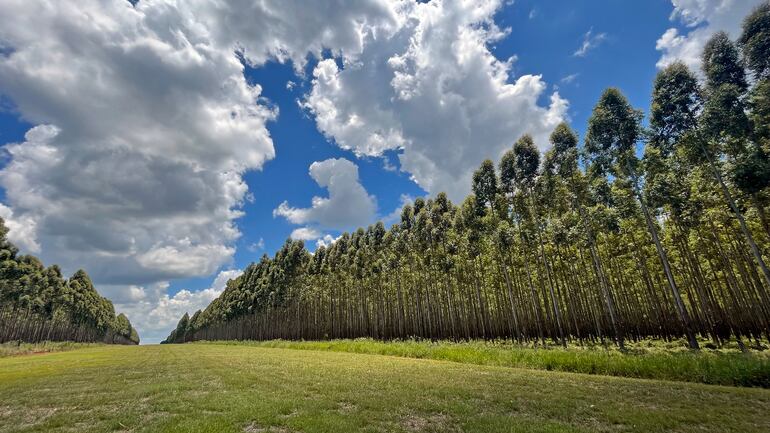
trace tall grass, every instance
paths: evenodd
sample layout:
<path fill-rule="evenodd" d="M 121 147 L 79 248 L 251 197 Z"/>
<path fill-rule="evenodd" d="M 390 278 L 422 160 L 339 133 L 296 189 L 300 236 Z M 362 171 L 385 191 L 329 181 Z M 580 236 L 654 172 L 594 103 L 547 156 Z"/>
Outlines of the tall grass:
<path fill-rule="evenodd" d="M 649 341 L 633 344 L 628 352 L 623 353 L 617 350 L 600 346 L 540 347 L 523 346 L 508 342 L 489 342 L 483 341 L 461 342 L 437 342 L 412 340 L 385 342 L 368 339 L 312 341 L 293 341 L 277 340 L 258 342 L 219 341 L 205 343 L 250 345 L 260 347 L 345 352 L 440 360 L 473 364 L 524 368 L 637 378 L 681 381 L 723 385 L 770 388 L 770 351 L 743 353 L 733 349 L 692 351 L 687 350 L 681 342 L 668 343 Z"/>

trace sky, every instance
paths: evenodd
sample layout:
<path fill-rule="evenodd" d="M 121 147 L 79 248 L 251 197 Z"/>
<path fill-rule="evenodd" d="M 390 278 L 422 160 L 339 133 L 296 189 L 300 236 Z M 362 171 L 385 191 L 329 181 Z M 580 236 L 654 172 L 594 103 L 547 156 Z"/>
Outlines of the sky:
<path fill-rule="evenodd" d="M 77 2 L 4 0 L 0 6 L 0 213 L 20 251 L 40 256 L 46 265 L 58 263 L 68 276 L 81 267 L 90 274 L 99 292 L 113 301 L 117 311 L 126 313 L 146 344 L 162 341 L 183 314 L 204 308 L 250 263 L 275 252 L 288 238 L 303 239 L 310 250 L 333 241 L 341 232 L 381 221 L 395 223 L 402 206 L 415 198 L 445 192 L 458 203 L 470 192 L 470 174 L 485 158 L 495 160 L 523 134 L 530 133 L 541 150 L 548 149 L 547 137 L 557 124 L 566 120 L 582 135 L 593 105 L 606 87 L 619 87 L 635 107 L 648 111 L 653 77 L 660 68 L 678 59 L 697 71 L 700 51 L 710 35 L 721 29 L 736 37 L 743 18 L 760 0 L 430 0 L 222 1 L 208 0 L 84 0 Z"/>

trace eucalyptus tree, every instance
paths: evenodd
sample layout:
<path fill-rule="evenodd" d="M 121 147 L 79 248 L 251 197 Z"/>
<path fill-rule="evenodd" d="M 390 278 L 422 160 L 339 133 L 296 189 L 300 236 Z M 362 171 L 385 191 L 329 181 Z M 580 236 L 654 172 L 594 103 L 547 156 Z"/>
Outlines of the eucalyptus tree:
<path fill-rule="evenodd" d="M 486 337 L 490 332 L 488 312 L 486 298 L 483 292 L 483 273 L 481 269 L 480 257 L 483 252 L 484 228 L 482 216 L 488 212 L 486 204 L 480 209 L 479 204 L 488 203 L 489 196 L 484 199 L 479 199 L 471 193 L 461 205 L 455 217 L 454 225 L 462 232 L 461 242 L 465 260 L 470 264 L 471 285 L 476 298 L 469 297 L 469 305 L 473 319 L 473 327 L 476 336 Z M 485 173 L 490 173 L 488 169 L 484 169 Z M 489 165 L 485 163 L 482 168 Z M 490 172 L 494 175 L 494 171 Z"/>
<path fill-rule="evenodd" d="M 692 275 L 692 283 L 698 295 L 702 311 L 714 339 L 719 338 L 718 307 L 711 299 L 705 277 L 689 245 L 688 236 L 691 229 L 699 227 L 701 216 L 698 207 L 703 205 L 693 194 L 688 175 L 694 173 L 694 166 L 686 159 L 688 141 L 698 138 L 698 117 L 703 105 L 702 95 L 697 79 L 682 62 L 675 62 L 659 72 L 655 79 L 651 103 L 649 135 L 644 157 L 646 176 L 645 193 L 648 201 L 658 207 L 668 206 L 672 227 L 669 232 L 680 250 L 686 266 L 682 267 Z"/>
<path fill-rule="evenodd" d="M 747 103 L 752 130 L 752 147 L 735 163 L 734 176 L 736 186 L 752 197 L 766 232 L 770 237 L 770 223 L 765 213 L 768 200 L 767 195 L 763 197 L 759 194 L 770 185 L 770 137 L 770 2 L 765 1 L 746 17 L 743 23 L 742 32 L 738 40 L 743 56 L 744 62 L 752 72 L 756 83 L 750 91 Z"/>
<path fill-rule="evenodd" d="M 80 341 L 103 341 L 109 343 L 138 342 L 139 338 L 127 317 L 122 314 L 116 316 L 113 304 L 97 292 L 88 274 L 82 270 L 77 271 L 70 279 L 65 279 L 59 267 L 55 265 L 45 267 L 39 259 L 30 255 L 18 255 L 19 250 L 7 239 L 8 229 L 0 217 L 0 316 L 11 316 L 10 322 L 6 319 L 0 329 L 0 343 L 9 338 L 23 341 L 36 342 L 49 338 Z"/>
<path fill-rule="evenodd" d="M 717 162 L 722 151 L 730 158 L 740 160 L 742 156 L 751 151 L 747 146 L 750 129 L 744 98 L 748 86 L 743 67 L 740 62 L 737 49 L 725 32 L 717 32 L 706 44 L 702 57 L 704 73 L 706 77 L 706 102 L 700 119 L 702 135 L 697 137 L 696 141 L 713 173 L 727 202 L 738 220 L 742 232 L 763 275 L 766 285 L 770 288 L 770 270 L 766 264 L 742 213 L 724 180 Z"/>
<path fill-rule="evenodd" d="M 526 275 L 526 279 L 529 289 L 536 322 L 538 335 L 541 341 L 545 343 L 544 330 L 545 323 L 543 319 L 539 296 L 533 282 L 533 273 L 530 266 L 529 249 L 527 241 L 529 237 L 524 229 L 527 224 L 529 205 L 527 201 L 520 199 L 526 195 L 526 191 L 522 191 L 522 186 L 527 182 L 526 189 L 534 185 L 524 178 L 524 172 L 536 172 L 539 165 L 539 154 L 529 154 L 525 158 L 521 149 L 517 152 L 515 146 L 504 153 L 499 164 L 501 185 L 501 190 L 507 198 L 510 215 L 509 216 L 514 223 L 519 233 L 519 238 L 522 244 L 521 248 Z"/>
<path fill-rule="evenodd" d="M 639 160 L 636 156 L 636 147 L 641 134 L 640 123 L 643 114 L 631 107 L 624 95 L 618 89 L 608 88 L 601 96 L 590 117 L 586 138 L 586 150 L 599 164 L 601 170 L 616 177 L 616 182 L 620 181 L 628 184 L 641 207 L 644 218 L 661 262 L 670 289 L 691 348 L 698 349 L 698 343 L 692 328 L 691 320 L 674 277 L 666 251 L 663 246 L 649 210 L 640 191 L 641 177 Z"/>
<path fill-rule="evenodd" d="M 595 274 L 608 310 L 615 340 L 621 350 L 625 349 L 622 322 L 616 310 L 614 298 L 598 253 L 595 235 L 584 206 L 587 185 L 578 165 L 579 152 L 578 147 L 578 135 L 564 122 L 556 126 L 550 137 L 558 172 L 568 183 L 572 194 L 573 204 L 582 221 L 582 227 L 587 240 Z"/>
<path fill-rule="evenodd" d="M 546 254 L 540 219 L 538 215 L 539 210 L 536 204 L 535 189 L 540 163 L 540 153 L 530 135 L 524 135 L 513 145 L 514 165 L 514 173 L 513 182 L 518 192 L 522 196 L 529 207 L 531 220 L 535 233 L 535 237 L 538 244 L 540 255 L 548 282 L 552 311 L 556 320 L 556 326 L 557 334 L 562 344 L 566 346 L 566 340 L 563 329 L 563 323 L 557 297 L 555 293 L 554 282 L 550 264 Z"/>
<path fill-rule="evenodd" d="M 472 190 L 476 199 L 477 207 L 482 215 L 486 213 L 485 211 L 487 207 L 494 207 L 496 200 L 496 196 L 498 192 L 497 179 L 493 162 L 487 158 L 473 174 Z"/>
<path fill-rule="evenodd" d="M 742 27 L 742 33 L 739 38 L 738 42 L 742 50 L 746 65 L 754 74 L 757 81 L 770 77 L 770 2 L 764 1 L 758 6 L 744 19 Z"/>

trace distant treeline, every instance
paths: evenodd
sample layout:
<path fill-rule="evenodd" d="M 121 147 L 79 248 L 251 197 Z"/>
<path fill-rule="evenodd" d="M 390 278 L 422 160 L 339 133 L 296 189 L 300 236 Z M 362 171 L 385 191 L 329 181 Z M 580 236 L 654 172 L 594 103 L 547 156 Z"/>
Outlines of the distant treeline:
<path fill-rule="evenodd" d="M 674 63 L 661 70 L 655 79 L 647 128 L 642 127 L 643 115 L 616 89 L 606 89 L 592 111 L 583 145 L 568 124 L 560 124 L 550 137 L 551 149 L 542 156 L 530 136 L 522 136 L 497 164 L 487 159 L 473 175 L 473 194 L 457 207 L 444 194 L 403 207 L 400 223 L 387 230 L 382 223 L 342 235 L 334 244 L 309 253 L 301 242 L 289 240 L 272 259 L 265 256 L 228 284 L 224 293 L 204 310 L 182 318 L 166 342 L 224 339 L 314 339 L 371 337 L 385 339 L 416 337 L 441 339 L 506 338 L 524 341 L 553 339 L 566 345 L 569 340 L 612 340 L 622 347 L 625 338 L 686 338 L 692 348 L 698 348 L 698 335 L 712 339 L 715 346 L 736 338 L 742 348 L 746 339 L 770 338 L 770 272 L 767 267 L 770 227 L 767 213 L 770 195 L 770 3 L 765 3 L 746 18 L 737 44 L 720 31 L 704 46 L 702 83 L 683 63 Z"/>
<path fill-rule="evenodd" d="M 30 255 L 19 255 L 18 250 L 7 238 L 8 230 L 0 217 L 0 343 L 11 341 L 21 341 L 34 343 L 42 341 L 65 341 L 139 344 L 139 336 L 124 313 L 116 316 L 113 305 L 109 300 L 99 295 L 85 271 L 79 270 L 69 279 L 64 278 L 59 267 L 55 265 L 45 268 L 38 258 Z"/>

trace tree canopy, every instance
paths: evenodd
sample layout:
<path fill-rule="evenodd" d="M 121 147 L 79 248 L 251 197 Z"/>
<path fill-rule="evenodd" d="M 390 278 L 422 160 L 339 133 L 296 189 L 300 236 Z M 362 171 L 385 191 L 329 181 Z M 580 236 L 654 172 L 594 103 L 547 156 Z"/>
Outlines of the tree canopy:
<path fill-rule="evenodd" d="M 37 257 L 29 255 L 19 255 L 19 250 L 7 239 L 8 229 L 0 217 L 0 313 L 26 320 L 53 321 L 59 325 L 73 324 L 93 329 L 97 335 L 103 336 L 107 334 L 121 336 L 130 341 L 139 343 L 139 336 L 124 313 L 116 316 L 113 305 L 109 300 L 99 295 L 85 270 L 79 270 L 69 279 L 64 278 L 59 267 L 55 265 L 46 268 Z"/>

